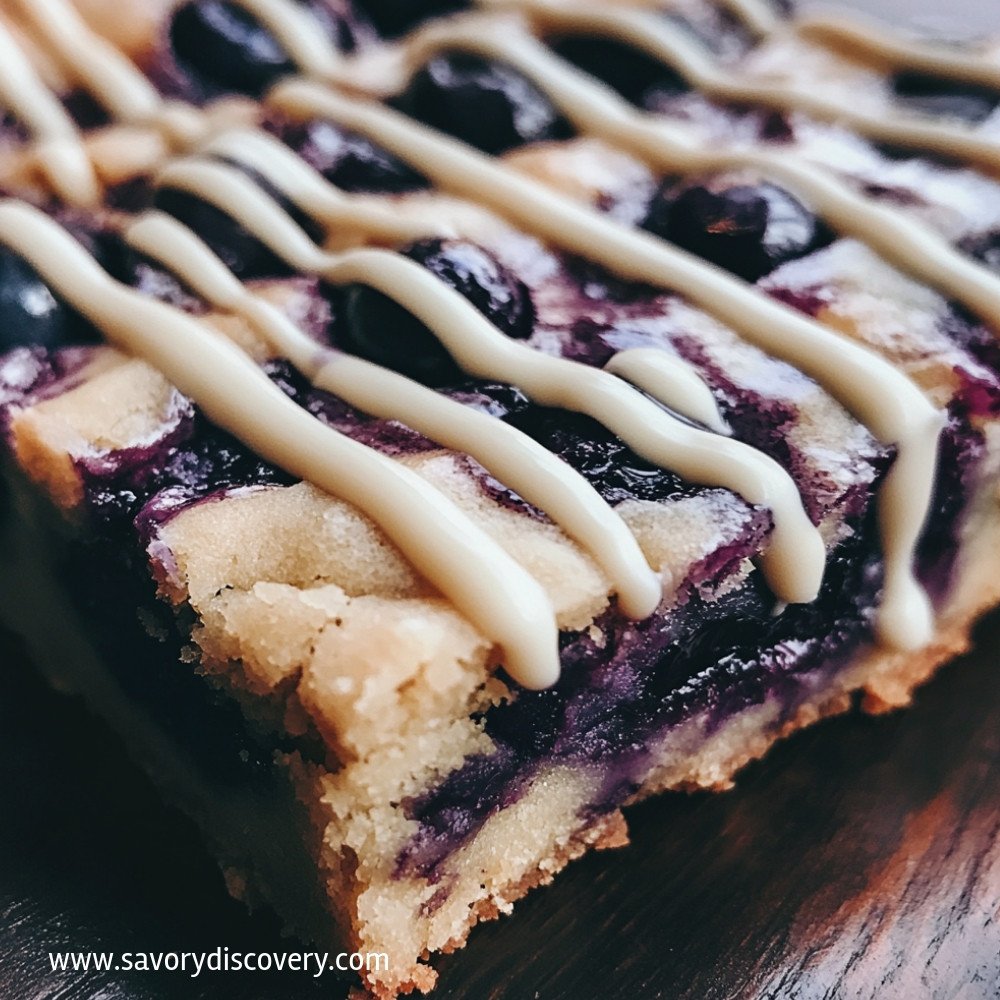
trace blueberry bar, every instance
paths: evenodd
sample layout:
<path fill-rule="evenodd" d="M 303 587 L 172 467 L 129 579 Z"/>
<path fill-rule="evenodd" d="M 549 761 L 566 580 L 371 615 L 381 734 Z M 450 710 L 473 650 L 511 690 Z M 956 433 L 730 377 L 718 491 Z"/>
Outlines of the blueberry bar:
<path fill-rule="evenodd" d="M 580 0 L 444 0 L 412 5 L 393 0 L 131 0 L 121 21 L 90 0 L 7 0 L 0 20 L 0 420 L 5 468 L 0 508 L 0 607 L 53 684 L 78 691 L 116 728 L 168 797 L 199 821 L 235 895 L 274 908 L 289 928 L 316 943 L 389 956 L 361 985 L 381 999 L 434 986 L 434 960 L 587 850 L 626 844 L 625 806 L 666 789 L 722 789 L 783 735 L 858 703 L 874 713 L 906 705 L 916 687 L 967 644 L 974 619 L 999 601 L 1000 365 L 1000 76 L 988 37 L 960 49 L 845 16 L 799 16 L 765 0 L 604 5 Z"/>

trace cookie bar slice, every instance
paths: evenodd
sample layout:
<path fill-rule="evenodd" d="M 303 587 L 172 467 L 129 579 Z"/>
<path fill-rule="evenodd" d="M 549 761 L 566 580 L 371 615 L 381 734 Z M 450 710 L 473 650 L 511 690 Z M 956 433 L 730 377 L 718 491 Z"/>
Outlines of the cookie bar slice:
<path fill-rule="evenodd" d="M 517 114 L 508 162 L 588 204 L 584 225 L 623 248 L 618 270 L 600 245 L 583 254 L 550 225 L 543 233 L 502 193 L 511 175 L 405 120 L 321 87 L 280 85 L 257 120 L 297 151 L 310 175 L 237 136 L 209 138 L 202 157 L 160 171 L 147 199 L 160 215 L 67 222 L 6 203 L 0 210 L 4 251 L 87 336 L 19 337 L 0 370 L 9 473 L 4 606 L 51 675 L 84 691 L 207 831 L 240 894 L 264 898 L 307 937 L 389 955 L 388 967 L 368 971 L 366 987 L 383 996 L 434 982 L 426 955 L 459 946 L 475 921 L 494 916 L 587 848 L 624 842 L 623 805 L 664 788 L 726 787 L 735 771 L 786 732 L 846 706 L 859 690 L 873 709 L 905 703 L 914 686 L 966 642 L 971 619 L 995 601 L 997 374 L 990 329 L 947 292 L 901 274 L 860 244 L 834 238 L 806 205 L 759 176 L 705 185 L 685 228 L 656 231 L 657 206 L 676 208 L 691 189 L 605 143 L 565 141 L 572 127 L 554 105 L 524 134 Z M 622 223 L 637 224 L 720 265 L 758 263 L 740 276 L 790 308 L 768 313 L 778 326 L 823 340 L 824 325 L 867 347 L 871 371 L 904 370 L 915 410 L 940 414 L 940 446 L 916 479 L 934 488 L 911 567 L 934 610 L 934 627 L 918 650 L 892 650 L 874 641 L 886 583 L 886 483 L 910 454 L 877 437 L 835 400 L 835 364 L 809 376 L 713 312 L 685 282 L 636 281 L 634 254 L 663 263 L 665 251 Z M 415 523 L 438 539 L 479 538 L 474 568 L 499 591 L 521 580 L 558 630 L 558 645 L 536 647 L 558 674 L 540 678 L 513 656 L 512 636 L 412 551 Z M 441 522 L 386 518 L 375 475 L 353 505 L 335 497 L 355 472 L 288 460 L 296 441 L 282 430 L 291 404 L 323 428 L 323 444 L 343 450 L 342 438 L 403 470 L 415 493 L 440 496 Z M 434 410 L 419 382 L 462 424 L 480 415 L 527 460 L 539 447 L 562 462 L 558 509 L 501 475 L 489 438 L 456 449 L 419 430 Z M 595 541 L 612 524 L 626 526 L 659 590 L 656 610 L 625 607 L 624 575 Z M 607 393 L 671 441 L 716 448 L 718 462 L 655 461 L 647 430 L 588 400 L 579 383 Z M 754 213 L 778 212 L 802 239 L 773 243 L 764 224 L 752 253 L 717 252 L 713 237 L 753 238 L 754 228 L 735 225 L 742 184 Z M 798 593 L 775 556 L 793 514 L 803 524 L 800 562 L 823 556 L 818 593 Z M 754 499 L 736 489 L 732 470 L 752 450 L 781 492 Z M 458 61 L 477 87 L 544 102 L 510 73 Z M 400 392 L 352 406 L 356 384 L 328 391 L 339 365 Z M 762 305 L 686 257 L 670 257 L 684 274 L 715 282 L 720 300 Z M 456 184 L 455 158 L 499 187 Z M 595 533 L 574 530 L 565 512 L 587 503 Z M 619 368 L 638 388 L 604 377 L 628 355 L 646 363 Z M 463 343 L 485 350 L 503 342 L 519 348 L 481 360 Z M 565 221 L 580 219 L 579 207 L 552 196 Z M 78 342 L 103 336 L 131 353 Z M 321 244 L 349 253 L 335 262 L 319 256 Z M 938 184 L 939 198 L 965 183 L 959 176 Z M 410 119 L 430 116 L 410 92 Z M 316 174 L 355 197 L 340 201 Z M 721 203 L 723 227 L 702 225 Z M 326 492 L 302 468 L 320 468 Z M 797 508 L 778 503 L 792 485 Z M 67 628 L 48 629 L 53 608 Z"/>
<path fill-rule="evenodd" d="M 67 629 L 34 629 L 34 650 L 53 670 L 64 671 L 134 740 L 138 752 L 204 824 L 240 892 L 263 896 L 304 934 L 390 955 L 390 970 L 373 974 L 369 985 L 385 993 L 433 980 L 419 954 L 455 945 L 475 920 L 494 915 L 589 845 L 622 842 L 621 804 L 663 787 L 724 787 L 737 767 L 793 727 L 848 705 L 850 691 L 867 686 L 874 705 L 894 704 L 965 639 L 968 620 L 991 598 L 983 547 L 960 542 L 995 530 L 991 459 L 980 432 L 955 420 L 952 450 L 939 478 L 940 516 L 922 557 L 942 596 L 939 633 L 921 657 L 880 652 L 869 638 L 879 587 L 879 546 L 872 499 L 891 457 L 809 379 L 747 345 L 691 308 L 637 288 L 618 317 L 679 337 L 681 327 L 711 353 L 702 370 L 726 388 L 721 408 L 730 425 L 785 452 L 831 551 L 818 600 L 773 614 L 774 601 L 752 561 L 766 546 L 772 517 L 726 491 L 695 486 L 644 462 L 592 422 L 532 403 L 509 387 L 469 381 L 444 390 L 456 400 L 518 426 L 576 467 L 626 520 L 664 584 L 664 600 L 653 617 L 632 623 L 609 600 L 609 582 L 587 552 L 465 456 L 445 451 L 398 423 L 369 419 L 304 382 L 238 322 L 186 301 L 198 320 L 245 345 L 286 393 L 329 424 L 412 468 L 441 490 L 542 581 L 561 625 L 562 678 L 553 688 L 531 693 L 498 669 L 498 651 L 433 591 L 364 515 L 271 466 L 211 424 L 151 366 L 103 347 L 13 351 L 4 362 L 4 396 L 19 520 L 9 533 L 7 582 L 42 575 Z M 594 315 L 565 316 L 595 275 L 535 244 L 545 278 L 530 288 L 541 322 L 578 352 Z M 321 341 L 343 337 L 333 311 L 344 303 L 311 280 L 287 278 L 258 282 L 256 293 Z M 26 625 L 40 606 L 12 585 L 5 602 Z M 510 242 L 507 228 L 494 224 L 493 251 Z M 992 376 L 963 357 L 985 386 Z"/>

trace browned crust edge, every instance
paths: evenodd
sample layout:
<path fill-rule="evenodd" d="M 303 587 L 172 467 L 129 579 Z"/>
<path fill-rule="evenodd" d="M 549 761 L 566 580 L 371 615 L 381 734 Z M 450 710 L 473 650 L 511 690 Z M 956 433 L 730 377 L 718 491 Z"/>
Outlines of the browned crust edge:
<path fill-rule="evenodd" d="M 749 733 L 740 745 L 712 767 L 723 776 L 707 785 L 696 781 L 674 781 L 658 779 L 655 771 L 626 805 L 631 805 L 667 790 L 682 791 L 706 788 L 721 791 L 732 787 L 735 775 L 750 762 L 762 758 L 775 743 L 816 722 L 851 710 L 856 694 L 862 694 L 861 709 L 872 714 L 881 714 L 908 705 L 916 688 L 926 682 L 941 667 L 971 647 L 971 630 L 978 617 L 998 602 L 1000 586 L 995 593 L 988 593 L 960 623 L 939 632 L 932 644 L 915 654 L 898 654 L 875 650 L 831 680 L 831 686 L 800 706 L 794 715 L 776 726 L 766 721 Z M 501 893 L 503 901 L 512 905 L 534 888 L 551 883 L 558 872 L 591 849 L 607 849 L 624 846 L 629 842 L 627 820 L 620 809 L 576 831 L 564 846 L 558 846 L 536 870 L 509 884 Z M 366 982 L 367 990 L 353 991 L 351 1000 L 391 1000 L 398 995 L 429 991 L 437 984 L 438 972 L 421 961 L 389 980 Z M 472 909 L 465 932 L 455 937 L 440 951 L 447 954 L 464 947 L 475 924 L 500 917 L 502 911 L 492 901 L 484 900 Z"/>

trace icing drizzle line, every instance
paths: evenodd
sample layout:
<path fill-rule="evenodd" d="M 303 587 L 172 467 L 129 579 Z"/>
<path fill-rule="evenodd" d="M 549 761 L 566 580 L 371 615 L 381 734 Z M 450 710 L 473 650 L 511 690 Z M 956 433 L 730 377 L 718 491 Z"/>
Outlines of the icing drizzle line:
<path fill-rule="evenodd" d="M 60 102 L 42 82 L 5 25 L 0 20 L 0 103 L 10 109 L 31 133 L 35 143 L 33 152 L 38 166 L 58 194 L 71 205 L 93 205 L 99 201 L 99 187 L 76 126 Z"/>
<path fill-rule="evenodd" d="M 833 16 L 817 13 L 797 18 L 793 28 L 802 36 L 822 44 L 848 48 L 855 56 L 859 53 L 872 60 L 898 68 L 945 77 L 955 80 L 1000 89 L 1000 64 L 996 59 L 971 51 L 967 48 L 955 49 L 939 44 L 893 38 L 885 34 L 885 25 L 875 20 L 861 17 L 856 19 L 843 15 Z"/>

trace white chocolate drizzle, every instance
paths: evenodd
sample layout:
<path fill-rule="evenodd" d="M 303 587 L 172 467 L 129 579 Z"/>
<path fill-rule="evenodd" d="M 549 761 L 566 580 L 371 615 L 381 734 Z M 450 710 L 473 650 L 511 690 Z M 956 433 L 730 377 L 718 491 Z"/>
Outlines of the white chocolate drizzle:
<path fill-rule="evenodd" d="M 581 132 L 598 136 L 614 146 L 630 151 L 664 172 L 716 172 L 727 169 L 750 168 L 780 181 L 842 234 L 861 240 L 886 259 L 972 311 L 994 328 L 1000 330 L 1000 276 L 954 248 L 945 238 L 903 212 L 856 191 L 827 170 L 788 153 L 757 149 L 704 149 L 670 123 L 637 110 L 605 86 L 565 62 L 531 36 L 523 33 L 486 34 L 472 21 L 438 32 L 432 43 L 439 49 L 457 48 L 507 62 L 536 83 Z"/>
<path fill-rule="evenodd" d="M 357 357 L 320 347 L 278 310 L 246 289 L 195 234 L 165 213 L 146 214 L 128 228 L 127 238 L 135 248 L 161 262 L 213 307 L 239 315 L 279 354 L 286 358 L 317 387 L 330 392 L 355 407 L 380 418 L 398 420 L 444 446 L 473 456 L 495 477 L 547 514 L 596 559 L 611 579 L 624 613 L 635 618 L 646 618 L 660 603 L 661 585 L 623 521 L 579 474 L 556 456 L 510 425 L 471 409 L 409 379 Z"/>
<path fill-rule="evenodd" d="M 60 102 L 42 82 L 8 30 L 0 20 L 0 103 L 10 109 L 31 134 L 35 142 L 34 152 L 38 166 L 57 193 L 69 203 L 77 205 L 94 205 L 100 200 L 99 187 L 76 126 Z"/>
<path fill-rule="evenodd" d="M 798 488 L 778 463 L 747 445 L 683 424 L 611 373 L 546 354 L 507 338 L 461 296 L 415 262 L 387 250 L 363 249 L 337 254 L 323 253 L 278 205 L 242 173 L 224 164 L 183 160 L 168 165 L 158 177 L 161 184 L 189 191 L 226 212 L 295 269 L 317 275 L 334 284 L 366 284 L 393 298 L 431 329 L 461 368 L 474 377 L 514 384 L 539 404 L 582 412 L 596 419 L 647 460 L 674 471 L 689 481 L 731 489 L 749 502 L 771 508 L 776 525 L 760 564 L 777 597 L 790 603 L 812 601 L 818 592 L 826 559 L 822 539 L 804 511 Z M 690 404 L 690 384 L 662 376 L 654 381 L 664 404 L 681 411 Z"/>
<path fill-rule="evenodd" d="M 886 31 L 886 25 L 873 19 L 816 13 L 797 17 L 793 26 L 798 33 L 809 40 L 845 49 L 855 58 L 859 56 L 896 69 L 904 69 L 1000 90 L 1000 62 L 994 57 L 978 53 L 967 47 L 958 49 L 939 44 L 892 37 Z"/>
<path fill-rule="evenodd" d="M 303 73 L 322 78 L 336 76 L 342 65 L 342 56 L 327 38 L 322 26 L 305 6 L 284 0 L 234 0 L 238 4 L 254 16 L 276 39 L 290 58 Z"/>
<path fill-rule="evenodd" d="M 729 434 L 730 430 L 722 416 L 708 386 L 686 362 L 660 348 L 632 348 L 619 351 L 604 365 L 606 370 L 632 383 L 688 419 L 702 424 L 719 434 Z"/>
<path fill-rule="evenodd" d="M 484 634 L 503 650 L 505 666 L 514 678 L 530 688 L 554 684 L 559 672 L 556 623 L 551 603 L 539 583 L 451 501 L 409 468 L 333 430 L 288 398 L 242 350 L 192 317 L 113 281 L 69 234 L 40 211 L 20 202 L 0 201 L 0 240 L 24 257 L 63 299 L 101 330 L 111 343 L 150 362 L 203 410 L 208 419 L 232 433 L 264 458 L 364 511 L 440 591 Z"/>
<path fill-rule="evenodd" d="M 690 86 L 720 101 L 763 106 L 783 111 L 802 111 L 822 121 L 840 123 L 873 140 L 961 159 L 994 172 L 1000 171 L 1000 142 L 962 126 L 938 121 L 897 109 L 890 117 L 861 109 L 798 85 L 767 79 L 748 81 L 722 66 L 694 39 L 667 20 L 642 10 L 605 8 L 587 5 L 571 9 L 556 0 L 512 0 L 513 6 L 530 14 L 538 23 L 554 29 L 600 33 L 619 38 L 667 64 L 684 77 Z"/>
<path fill-rule="evenodd" d="M 388 107 L 348 97 L 307 81 L 282 82 L 271 94 L 272 103 L 291 114 L 325 116 L 369 137 L 419 169 L 442 188 L 483 203 L 555 245 L 584 256 L 629 279 L 675 289 L 768 352 L 795 365 L 823 385 L 883 443 L 896 446 L 898 457 L 880 489 L 880 517 L 886 582 L 875 628 L 881 640 L 901 649 L 925 646 L 934 628 L 930 601 L 914 574 L 915 549 L 931 502 L 936 463 L 914 458 L 934 456 L 945 418 L 904 374 L 874 352 L 793 311 L 733 277 L 648 234 L 632 230 L 566 198 L 454 140 L 410 120 Z"/>

